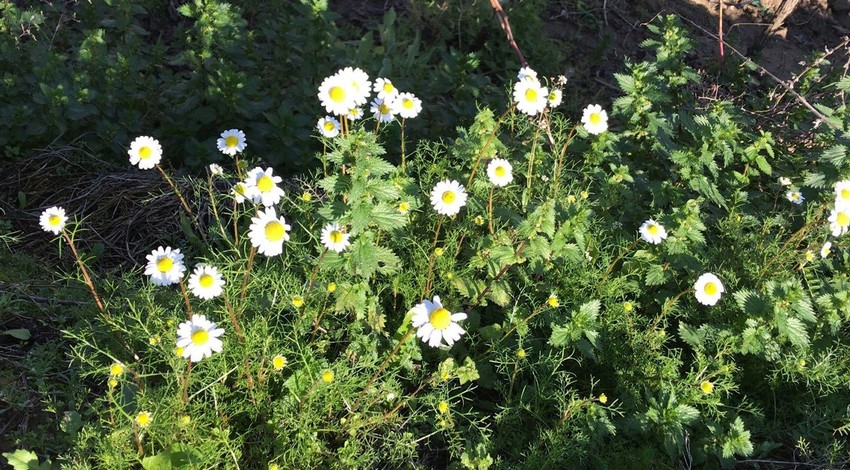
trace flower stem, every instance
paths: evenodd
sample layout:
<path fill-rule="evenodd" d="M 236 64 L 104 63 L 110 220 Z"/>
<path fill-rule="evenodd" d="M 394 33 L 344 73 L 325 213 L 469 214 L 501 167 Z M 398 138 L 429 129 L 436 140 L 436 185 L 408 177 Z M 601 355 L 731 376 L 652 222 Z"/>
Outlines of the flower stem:
<path fill-rule="evenodd" d="M 241 180 L 243 179 L 243 175 L 241 169 L 241 164 L 239 159 L 238 152 L 234 154 L 235 164 L 237 175 L 240 181 Z"/>
<path fill-rule="evenodd" d="M 488 213 L 489 231 L 492 236 L 494 234 L 493 217 L 493 211 L 492 206 L 495 186 L 493 186 L 490 191 L 488 201 Z"/>
<path fill-rule="evenodd" d="M 514 110 L 515 105 L 512 105 L 501 115 L 496 124 L 492 133 L 488 137 L 488 139 L 482 147 L 477 156 L 472 168 L 466 187 L 470 187 L 480 162 L 489 146 L 494 138 L 502 122 L 508 114 Z"/>
<path fill-rule="evenodd" d="M 406 158 L 405 151 L 405 118 L 402 116 L 401 127 L 401 169 L 403 173 L 405 170 L 405 156 Z"/>
<path fill-rule="evenodd" d="M 323 250 L 312 271 L 310 275 L 305 293 L 305 304 L 306 302 L 306 296 L 310 293 L 313 284 L 315 280 L 315 277 L 323 259 L 328 251 L 328 249 Z"/>
<path fill-rule="evenodd" d="M 184 378 L 183 391 L 183 404 L 186 405 L 188 404 L 188 389 L 191 371 L 192 369 L 192 363 L 190 359 L 187 364 L 187 369 L 186 374 Z"/>
<path fill-rule="evenodd" d="M 253 262 L 257 249 L 252 246 L 250 251 L 249 256 L 246 267 L 246 271 L 244 275 L 242 284 L 241 288 L 240 299 L 240 306 L 243 304 L 246 293 L 248 282 L 250 276 L 250 272 L 252 268 Z"/>
<path fill-rule="evenodd" d="M 211 173 L 208 178 L 208 194 L 210 199 L 210 203 L 213 213 L 215 219 L 218 225 L 222 237 L 226 240 L 227 238 L 227 232 L 222 224 L 220 216 L 217 210 L 217 204 L 216 199 L 214 195 L 213 188 L 213 176 Z M 235 238 L 234 241 L 235 244 Z"/>
<path fill-rule="evenodd" d="M 625 255 L 633 250 L 636 246 L 640 240 L 640 238 L 638 238 L 614 259 L 609 266 L 606 271 L 601 281 L 600 280 L 600 285 L 606 280 L 612 271 L 615 266 Z"/>
<path fill-rule="evenodd" d="M 364 395 L 370 386 L 384 370 L 388 365 L 390 360 L 400 349 L 403 343 L 411 336 L 416 329 L 410 326 L 404 336 L 400 339 L 394 348 L 386 358 L 375 373 L 371 377 L 359 394 L 357 399 L 351 408 L 350 413 L 352 413 L 356 410 Z"/>
<path fill-rule="evenodd" d="M 578 122 L 571 130 L 564 145 L 561 150 L 559 157 L 554 170 L 553 179 L 553 188 L 556 199 L 560 190 L 558 186 L 559 179 L 563 162 L 566 152 L 577 129 Z"/>
<path fill-rule="evenodd" d="M 238 323 L 236 315 L 233 307 L 228 298 L 226 293 L 222 291 L 222 294 L 225 304 L 227 310 L 231 320 L 240 342 L 244 343 L 245 339 L 241 328 Z"/>
<path fill-rule="evenodd" d="M 101 299 L 96 290 L 92 280 L 74 244 L 72 239 L 67 232 L 63 228 L 62 233 L 72 252 L 83 276 L 85 282 L 88 287 L 101 314 L 108 320 L 110 320 L 110 318 Z"/>
<path fill-rule="evenodd" d="M 181 290 L 182 295 L 184 299 L 186 306 L 189 320 L 191 320 L 193 315 L 192 312 L 190 300 L 186 289 L 182 277 L 179 281 L 179 285 Z"/>
<path fill-rule="evenodd" d="M 233 204 L 232 221 L 233 225 L 234 243 L 234 247 L 238 247 L 238 204 L 235 198 Z"/>
<path fill-rule="evenodd" d="M 424 298 L 426 298 L 430 292 L 433 273 L 433 268 L 435 260 L 435 251 L 439 236 L 439 235 L 444 218 L 446 217 L 442 214 L 438 220 L 437 227 L 435 231 L 435 235 L 429 255 L 429 265 L 425 285 L 422 296 Z"/>

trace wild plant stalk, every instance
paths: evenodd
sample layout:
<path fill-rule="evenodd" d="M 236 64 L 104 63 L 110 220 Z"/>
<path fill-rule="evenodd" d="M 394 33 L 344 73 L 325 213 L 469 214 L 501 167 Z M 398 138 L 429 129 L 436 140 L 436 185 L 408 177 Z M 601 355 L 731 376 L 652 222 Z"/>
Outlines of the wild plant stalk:
<path fill-rule="evenodd" d="M 495 186 L 492 186 L 489 193 L 488 204 L 488 219 L 489 231 L 491 235 L 494 234 L 493 217 L 493 199 L 495 188 Z"/>
<path fill-rule="evenodd" d="M 186 305 L 188 317 L 189 320 L 191 320 L 193 315 L 190 301 L 186 287 L 184 282 L 182 278 L 179 281 L 180 289 Z"/>
<path fill-rule="evenodd" d="M 530 197 L 532 182 L 533 184 L 533 169 L 535 158 L 537 144 L 539 133 L 539 126 L 535 126 L 535 131 L 533 137 L 531 150 L 529 156 L 529 160 L 526 177 L 527 181 L 527 190 Z M 525 203 L 522 205 L 525 206 Z"/>
<path fill-rule="evenodd" d="M 238 337 L 240 342 L 244 343 L 245 338 L 241 328 L 238 323 L 235 311 L 227 296 L 226 292 L 222 292 L 222 296 L 224 300 L 225 306 Z"/>
<path fill-rule="evenodd" d="M 68 244 L 82 273 L 85 282 L 88 287 L 99 310 L 107 321 L 111 321 L 109 314 L 108 314 L 102 301 L 96 290 L 93 282 L 84 263 L 77 250 L 73 240 L 65 229 L 63 228 L 61 232 L 64 238 Z"/>
<path fill-rule="evenodd" d="M 501 124 L 508 114 L 514 110 L 516 104 L 514 104 L 503 113 L 496 122 L 492 133 L 489 135 L 487 140 L 480 150 L 472 167 L 470 173 L 466 186 L 467 188 L 471 187 L 472 182 L 476 173 L 478 167 L 486 151 L 489 147 L 496 135 L 499 129 Z"/>
<path fill-rule="evenodd" d="M 213 175 L 209 173 L 208 180 L 208 194 L 213 214 L 219 228 L 222 238 L 227 239 L 227 232 L 222 224 L 221 219 L 217 210 L 217 201 L 214 194 L 213 189 Z M 235 238 L 234 241 L 235 244 Z"/>
<path fill-rule="evenodd" d="M 429 262 L 428 271 L 426 277 L 426 282 L 423 291 L 422 297 L 426 298 L 430 292 L 433 274 L 433 269 L 436 256 L 435 252 L 442 224 L 445 217 L 444 215 L 440 215 L 436 229 L 431 249 L 429 255 Z"/>
<path fill-rule="evenodd" d="M 159 164 L 154 165 L 159 171 L 175 193 L 187 215 L 195 226 L 204 243 L 207 243 L 206 236 L 200 225 L 199 221 L 195 216 L 179 189 L 176 186 L 173 181 Z"/>
<path fill-rule="evenodd" d="M 394 355 L 399 351 L 402 345 L 413 333 L 416 329 L 410 326 L 405 334 L 398 342 L 394 348 L 385 359 L 377 370 L 370 378 L 359 394 L 357 399 L 350 409 L 349 414 L 350 415 L 356 410 L 364 395 L 370 386 L 385 369 Z"/>
<path fill-rule="evenodd" d="M 563 160 L 579 124 L 577 123 L 571 130 L 568 135 L 566 142 L 562 148 L 553 172 L 553 192 L 556 199 L 559 195 L 560 190 L 559 183 L 560 175 L 562 170 Z"/>
<path fill-rule="evenodd" d="M 599 284 L 600 288 L 603 282 L 605 282 L 617 263 L 628 253 L 632 251 L 637 245 L 641 239 L 639 237 L 634 241 L 622 252 L 611 262 Z"/>
<path fill-rule="evenodd" d="M 323 260 L 328 251 L 327 247 L 322 252 L 313 269 L 309 277 L 307 285 L 305 292 L 305 304 L 306 302 L 306 298 L 309 294 L 312 288 L 316 275 Z"/>
<path fill-rule="evenodd" d="M 257 248 L 252 246 L 250 250 L 249 255 L 246 266 L 246 270 L 243 279 L 240 296 L 240 307 L 244 308 L 244 300 L 246 295 L 247 287 L 253 263 L 254 258 L 256 254 Z"/>
<path fill-rule="evenodd" d="M 191 372 L 192 368 L 192 364 L 191 360 L 187 362 L 187 368 L 186 373 L 184 378 L 183 387 L 182 401 L 184 405 L 188 405 L 188 390 Z"/>
<path fill-rule="evenodd" d="M 401 124 L 401 137 L 400 135 L 401 143 L 401 171 L 404 172 L 405 170 L 405 156 L 406 158 L 405 151 L 405 119 L 406 118 L 402 117 Z"/>
<path fill-rule="evenodd" d="M 234 243 L 234 247 L 238 247 L 238 221 L 239 217 L 238 210 L 238 203 L 235 198 L 233 201 L 233 217 L 232 215 L 233 225 Z"/>

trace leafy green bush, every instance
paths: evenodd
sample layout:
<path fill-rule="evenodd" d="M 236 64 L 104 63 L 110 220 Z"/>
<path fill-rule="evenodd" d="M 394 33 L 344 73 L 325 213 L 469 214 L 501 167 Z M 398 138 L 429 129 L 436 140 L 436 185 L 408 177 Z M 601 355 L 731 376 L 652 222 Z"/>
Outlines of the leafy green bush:
<path fill-rule="evenodd" d="M 693 100 L 701 77 L 686 64 L 691 41 L 670 16 L 651 26 L 659 37 L 645 43 L 656 55 L 616 76 L 624 94 L 612 106 L 616 126 L 595 137 L 579 122 L 552 109 L 530 118 L 511 107 L 499 115 L 486 107 L 451 140 L 432 139 L 418 145 L 402 171 L 400 148 L 384 144 L 395 123 L 374 131 L 369 119 L 325 143 L 322 169 L 305 189 L 289 191 L 277 207 L 292 227 L 280 257 L 257 255 L 246 235 L 259 208 L 243 208 L 207 181 L 217 217 L 204 235 L 180 247 L 192 262 L 216 265 L 226 281 L 223 299 L 193 300 L 176 288 L 153 286 L 136 273 L 97 282 L 108 301 L 62 333 L 72 344 L 73 363 L 99 392 L 76 412 L 86 417 L 61 461 L 74 468 L 306 467 L 542 467 L 656 468 L 688 465 L 732 467 L 737 459 L 771 457 L 794 451 L 798 459 L 837 466 L 849 456 L 841 437 L 850 425 L 846 388 L 850 380 L 848 322 L 846 217 L 828 220 L 848 176 L 846 116 L 842 98 L 848 80 L 832 80 L 819 107 L 832 121 L 813 127 L 809 115 L 788 121 L 808 130 L 807 146 L 788 152 L 787 129 L 755 129 L 738 102 Z M 215 320 L 223 330 L 223 350 L 192 365 L 175 352 L 174 333 L 190 312 Z M 465 332 L 453 346 L 430 347 L 418 339 L 413 324 L 419 303 L 438 295 Z M 453 179 L 464 185 L 469 199 L 456 217 L 436 214 L 428 197 L 436 183 Z M 341 254 L 324 249 L 319 233 L 328 222 L 339 222 L 353 241 Z M 496 156 L 513 164 L 514 183 L 495 188 L 484 168 Z M 638 227 L 650 219 L 656 228 L 638 237 Z M 711 289 L 697 281 L 714 272 Z M 789 196 L 801 187 L 806 202 Z"/>

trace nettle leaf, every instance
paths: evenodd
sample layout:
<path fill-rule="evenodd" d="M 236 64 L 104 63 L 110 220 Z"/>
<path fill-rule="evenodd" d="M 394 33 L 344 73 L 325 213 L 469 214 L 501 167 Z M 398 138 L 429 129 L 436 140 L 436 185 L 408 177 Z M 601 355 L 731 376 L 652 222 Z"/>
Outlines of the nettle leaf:
<path fill-rule="evenodd" d="M 814 308 L 811 301 L 808 297 L 802 297 L 804 298 L 797 299 L 792 305 L 793 310 L 797 313 L 797 315 L 800 319 L 810 323 L 815 323 L 817 320 L 815 313 Z"/>
<path fill-rule="evenodd" d="M 788 317 L 781 321 L 776 322 L 779 333 L 785 335 L 794 346 L 802 349 L 808 347 L 810 341 L 809 338 L 808 333 L 802 321 L 793 317 Z"/>
<path fill-rule="evenodd" d="M 766 303 L 759 293 L 752 290 L 742 289 L 732 293 L 739 307 L 747 316 L 752 317 L 761 316 L 767 313 L 767 305 Z"/>
<path fill-rule="evenodd" d="M 598 329 L 598 316 L 601 305 L 600 300 L 592 300 L 580 306 L 578 310 L 574 312 L 569 322 L 561 325 L 553 325 L 552 332 L 548 343 L 556 347 L 575 346 L 586 356 L 596 360 L 594 349 L 601 350 Z"/>
<path fill-rule="evenodd" d="M 699 175 L 690 179 L 689 183 L 690 187 L 705 197 L 712 202 L 728 210 L 728 207 L 725 200 L 719 191 L 716 185 L 708 180 L 708 178 L 703 175 Z"/>
<path fill-rule="evenodd" d="M 511 300 L 510 293 L 510 284 L 504 278 L 491 283 L 490 289 L 486 295 L 486 297 L 502 307 L 509 305 Z"/>
<path fill-rule="evenodd" d="M 353 235 L 358 235 L 366 229 L 371 221 L 372 206 L 365 202 L 360 202 L 353 207 L 351 213 L 351 228 L 350 233 Z"/>
<path fill-rule="evenodd" d="M 839 144 L 823 150 L 820 156 L 820 160 L 826 161 L 837 167 L 842 167 L 846 160 L 847 152 L 847 148 L 843 145 Z"/>
<path fill-rule="evenodd" d="M 392 206 L 384 202 L 382 202 L 371 208 L 371 221 L 377 225 L 380 228 L 387 231 L 391 231 L 405 226 L 408 220 L 406 216 L 400 212 L 396 207 Z"/>
<path fill-rule="evenodd" d="M 538 233 L 546 233 L 551 239 L 554 235 L 555 231 L 555 219 L 554 200 L 549 199 L 540 205 L 529 215 L 527 219 L 522 222 L 517 229 L 518 234 L 524 238 L 529 238 Z"/>
<path fill-rule="evenodd" d="M 42 464 L 39 463 L 38 456 L 33 452 L 22 449 L 18 449 L 13 452 L 8 453 L 4 453 L 1 455 L 8 460 L 8 464 L 15 470 L 50 470 L 52 466 L 49 461 Z"/>
<path fill-rule="evenodd" d="M 696 350 L 702 350 L 704 346 L 705 336 L 705 331 L 692 328 L 685 323 L 680 321 L 679 325 L 678 334 L 682 340 Z"/>
<path fill-rule="evenodd" d="M 376 198 L 380 201 L 389 202 L 398 200 L 400 197 L 399 189 L 394 185 L 382 180 L 369 181 L 368 187 L 368 191 Z"/>
<path fill-rule="evenodd" d="M 751 455 L 754 449 L 751 440 L 751 433 L 745 429 L 743 422 L 738 415 L 723 440 L 722 449 L 722 456 L 728 459 L 738 455 L 744 457 Z"/>
<path fill-rule="evenodd" d="M 318 186 L 331 195 L 337 195 L 346 192 L 350 186 L 351 182 L 349 176 L 332 175 L 318 181 Z"/>
<path fill-rule="evenodd" d="M 664 269 L 663 265 L 653 264 L 648 267 L 646 273 L 645 282 L 647 286 L 652 286 L 664 284 L 666 281 L 666 272 Z"/>
<path fill-rule="evenodd" d="M 453 284 L 456 290 L 463 296 L 470 299 L 477 299 L 480 294 L 486 287 L 484 281 L 456 276 L 453 280 Z"/>
<path fill-rule="evenodd" d="M 346 283 L 340 283 L 335 293 L 336 297 L 335 310 L 341 312 L 345 311 L 352 312 L 356 312 L 365 309 L 367 302 L 367 296 L 368 286 L 361 283 L 352 284 Z"/>
<path fill-rule="evenodd" d="M 393 251 L 388 248 L 378 246 L 374 244 L 374 235 L 367 232 L 358 238 L 351 246 L 349 262 L 355 273 L 365 278 L 370 278 L 377 272 L 384 274 L 389 274 L 396 271 L 400 265 L 400 260 Z"/>

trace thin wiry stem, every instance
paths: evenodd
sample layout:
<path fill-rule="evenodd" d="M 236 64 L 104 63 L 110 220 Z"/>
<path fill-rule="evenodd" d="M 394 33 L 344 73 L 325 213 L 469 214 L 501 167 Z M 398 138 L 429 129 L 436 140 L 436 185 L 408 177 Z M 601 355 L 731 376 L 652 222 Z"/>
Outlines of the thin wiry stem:
<path fill-rule="evenodd" d="M 74 244 L 72 239 L 67 232 L 63 228 L 62 234 L 69 246 L 82 273 L 84 280 L 90 291 L 98 308 L 103 316 L 109 321 L 110 318 L 101 299 L 96 290 L 92 280 Z"/>

